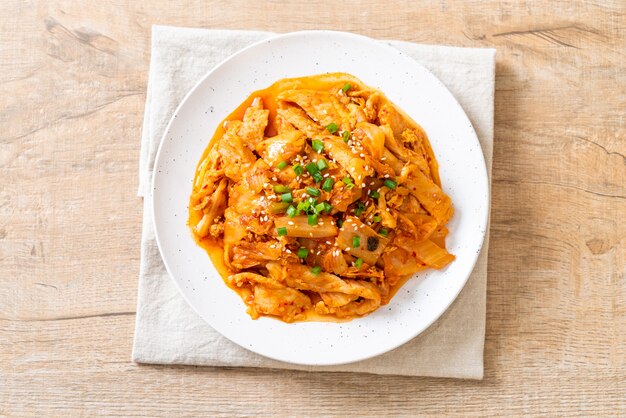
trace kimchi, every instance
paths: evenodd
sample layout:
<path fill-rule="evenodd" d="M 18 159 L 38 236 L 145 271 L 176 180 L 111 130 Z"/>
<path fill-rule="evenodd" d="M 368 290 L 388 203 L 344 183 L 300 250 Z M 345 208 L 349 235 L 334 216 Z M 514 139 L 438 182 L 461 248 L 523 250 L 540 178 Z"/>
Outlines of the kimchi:
<path fill-rule="evenodd" d="M 281 80 L 270 87 L 252 94 L 220 124 L 197 166 L 189 207 L 189 225 L 197 242 L 207 250 L 228 286 L 241 296 L 251 317 L 272 316 L 287 322 L 306 320 L 348 319 L 369 314 L 388 302 L 408 278 L 427 268 L 442 269 L 455 259 L 445 248 L 446 225 L 454 213 L 451 200 L 442 189 L 437 161 L 425 131 L 379 91 L 367 86 L 350 74 L 337 73 Z"/>

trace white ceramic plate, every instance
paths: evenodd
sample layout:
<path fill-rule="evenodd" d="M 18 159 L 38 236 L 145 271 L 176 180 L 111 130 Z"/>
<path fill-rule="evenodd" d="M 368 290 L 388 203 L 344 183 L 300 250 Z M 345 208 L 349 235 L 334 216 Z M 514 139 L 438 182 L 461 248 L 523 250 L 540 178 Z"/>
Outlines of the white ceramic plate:
<path fill-rule="evenodd" d="M 480 146 L 470 122 L 457 101 L 437 78 L 411 58 L 382 42 L 353 34 L 327 31 L 308 31 L 281 35 L 255 44 L 230 57 L 207 74 L 186 96 L 171 119 L 158 151 L 153 182 L 153 209 L 157 241 L 168 272 L 187 301 L 208 324 L 227 338 L 247 349 L 276 360 L 307 365 L 329 365 L 353 362 L 381 354 L 401 345 L 421 333 L 449 307 L 464 286 L 474 266 L 482 245 L 488 219 L 489 191 L 486 170 Z M 448 250 L 458 258 L 444 270 L 420 273 L 405 284 L 388 305 L 365 317 L 342 323 L 310 322 L 288 324 L 266 317 L 253 321 L 246 313 L 246 307 L 238 295 L 227 287 L 213 266 L 204 250 L 196 245 L 186 224 L 188 214 L 187 207 L 196 165 L 217 125 L 253 91 L 267 87 L 279 79 L 317 74 L 326 72 L 346 72 L 354 75 L 367 84 L 381 90 L 426 130 L 438 159 L 443 187 L 455 205 L 455 214 L 449 225 Z"/>

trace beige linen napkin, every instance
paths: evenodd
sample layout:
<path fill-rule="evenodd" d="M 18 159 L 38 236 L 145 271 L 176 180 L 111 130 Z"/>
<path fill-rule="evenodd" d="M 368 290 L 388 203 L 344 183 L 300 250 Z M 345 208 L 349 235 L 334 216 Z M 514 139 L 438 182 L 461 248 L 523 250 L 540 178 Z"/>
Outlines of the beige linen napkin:
<path fill-rule="evenodd" d="M 472 275 L 459 297 L 442 317 L 424 333 L 395 350 L 371 359 L 346 365 L 317 367 L 294 365 L 268 359 L 242 348 L 223 337 L 203 321 L 184 300 L 169 277 L 160 256 L 155 239 L 149 202 L 150 185 L 154 158 L 163 132 L 178 103 L 203 75 L 224 59 L 246 46 L 274 34 L 265 32 L 210 30 L 154 26 L 152 32 L 152 50 L 141 149 L 139 196 L 145 197 L 136 325 L 132 361 L 143 363 L 282 368 L 315 371 L 346 371 L 385 374 L 481 379 L 483 375 L 488 236 Z M 403 51 L 433 72 L 448 88 L 461 104 L 478 134 L 490 174 L 492 161 L 495 50 L 433 46 L 394 41 L 383 41 Z"/>

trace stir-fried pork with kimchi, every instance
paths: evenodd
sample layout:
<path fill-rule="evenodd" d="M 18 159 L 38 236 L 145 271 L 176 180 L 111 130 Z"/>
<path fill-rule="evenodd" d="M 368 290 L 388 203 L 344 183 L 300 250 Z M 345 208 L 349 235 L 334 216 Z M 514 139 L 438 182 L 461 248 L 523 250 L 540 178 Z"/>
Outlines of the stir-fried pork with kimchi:
<path fill-rule="evenodd" d="M 445 250 L 446 224 L 454 213 L 450 198 L 442 191 L 437 162 L 425 132 L 381 93 L 348 74 L 337 73 L 279 81 L 269 88 L 252 94 L 217 130 L 198 166 L 191 195 L 189 224 L 198 243 L 204 246 L 222 268 L 225 282 L 241 296 L 251 317 L 272 316 L 288 322 L 323 318 L 351 318 L 368 314 L 387 303 L 408 277 L 425 268 L 442 269 L 455 258 Z M 216 260 L 216 248 L 221 260 Z"/>

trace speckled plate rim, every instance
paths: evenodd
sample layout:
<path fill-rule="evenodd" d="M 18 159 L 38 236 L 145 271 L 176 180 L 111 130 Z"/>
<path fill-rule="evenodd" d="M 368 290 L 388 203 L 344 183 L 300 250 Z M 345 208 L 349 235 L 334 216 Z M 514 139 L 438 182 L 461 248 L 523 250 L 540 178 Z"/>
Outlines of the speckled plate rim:
<path fill-rule="evenodd" d="M 242 347 L 274 360 L 304 365 L 338 365 L 364 360 L 387 352 L 416 337 L 436 321 L 456 299 L 467 282 L 480 253 L 488 224 L 490 193 L 486 165 L 475 131 L 460 105 L 444 85 L 429 71 L 410 57 L 383 42 L 350 33 L 330 31 L 304 31 L 278 35 L 255 43 L 234 54 L 208 72 L 185 96 L 170 119 L 158 149 L 155 161 L 151 198 L 156 241 L 167 271 L 188 304 L 213 328 L 227 338 Z M 440 164 L 443 189 L 453 197 L 456 213 L 450 224 L 449 248 L 454 252 L 460 239 L 470 242 L 457 254 L 457 260 L 444 270 L 419 273 L 406 284 L 391 302 L 370 315 L 345 323 L 304 323 L 286 324 L 270 318 L 250 319 L 240 298 L 225 285 L 203 251 L 196 245 L 186 224 L 186 209 L 194 172 L 201 153 L 218 123 L 253 91 L 263 88 L 280 78 L 308 75 L 329 71 L 346 71 L 362 79 L 366 83 L 381 90 L 426 129 Z M 214 77 L 218 83 L 226 70 L 231 75 L 241 74 L 241 65 L 250 65 L 260 49 L 272 54 L 272 59 L 278 59 L 272 51 L 285 52 L 295 47 L 308 48 L 306 56 L 290 50 L 302 60 L 295 65 L 301 70 L 265 80 L 260 76 L 249 82 L 235 99 L 223 96 L 224 110 L 209 118 L 211 128 L 194 133 L 182 127 L 192 113 L 201 114 L 197 107 L 222 88 L 222 95 L 229 90 L 223 84 L 210 82 Z M 445 144 L 446 154 L 468 157 L 463 163 L 470 174 L 478 198 L 478 203 L 467 211 L 474 211 L 471 233 L 459 237 L 458 227 L 467 221 L 466 204 L 455 199 L 460 189 L 451 190 L 448 172 L 452 171 L 440 155 Z M 407 105 L 402 92 L 405 88 L 384 88 L 388 81 L 379 84 L 370 72 L 369 65 L 401 77 L 395 82 L 407 82 L 417 88 L 434 89 L 437 94 L 413 99 L 415 106 Z M 450 142 L 451 137 L 440 136 L 441 126 L 435 130 L 424 113 L 414 114 L 418 109 L 425 110 L 427 106 L 443 101 L 450 121 L 437 121 L 465 140 L 465 149 L 446 150 L 452 146 L 463 148 L 458 140 Z M 343 61 L 329 68 L 324 53 L 309 48 L 325 46 L 343 53 L 347 60 L 365 59 L 364 67 L 355 68 Z M 178 142 L 193 145 L 194 153 L 187 148 L 177 161 L 169 152 Z M 163 191 L 184 196 L 185 211 L 180 212 L 179 201 Z M 408 69 L 404 78 L 392 64 Z M 319 52 L 319 63 L 307 60 Z M 433 288 L 439 299 L 431 304 Z M 415 312 L 408 306 L 420 302 Z M 398 321 L 412 320 L 398 328 Z M 354 49 L 361 52 L 361 56 L 354 56 Z M 443 281 L 446 285 L 428 286 Z M 213 308 L 206 298 L 219 306 Z M 387 326 L 394 330 L 385 333 Z M 454 186 L 468 187 L 466 183 Z M 423 316 L 420 306 L 427 312 Z"/>

